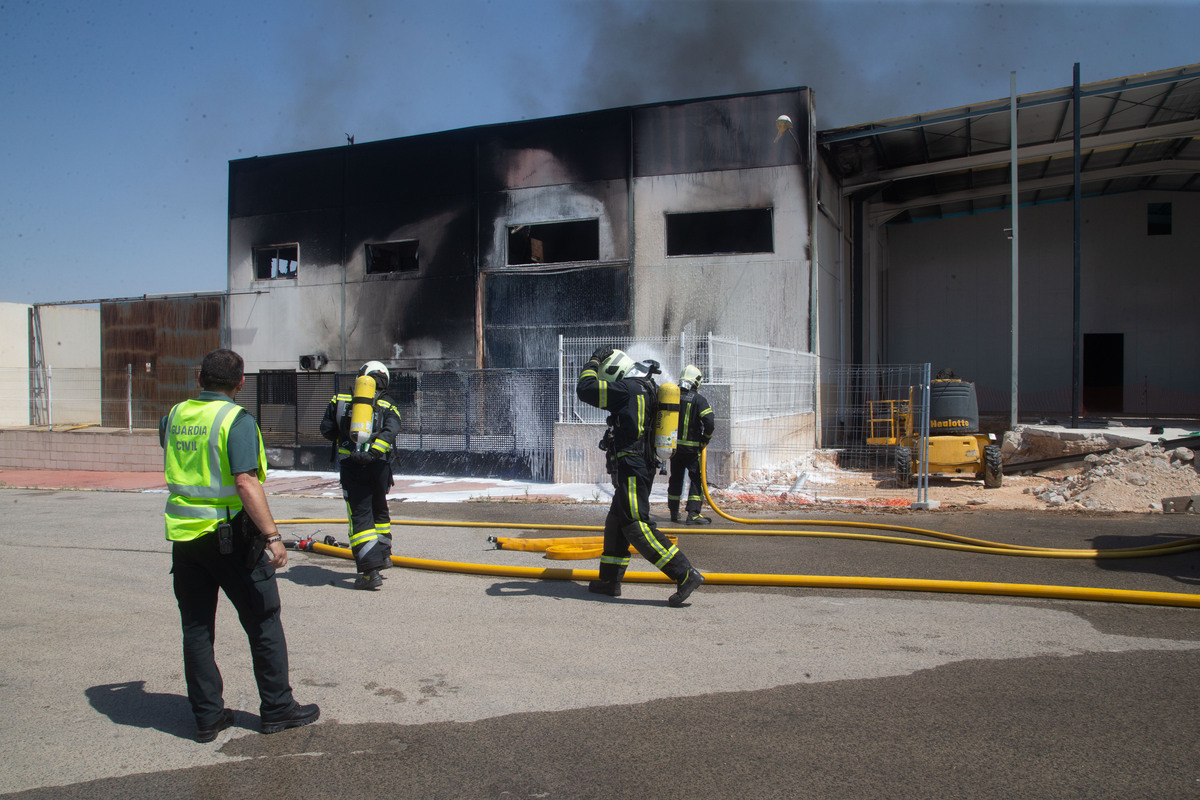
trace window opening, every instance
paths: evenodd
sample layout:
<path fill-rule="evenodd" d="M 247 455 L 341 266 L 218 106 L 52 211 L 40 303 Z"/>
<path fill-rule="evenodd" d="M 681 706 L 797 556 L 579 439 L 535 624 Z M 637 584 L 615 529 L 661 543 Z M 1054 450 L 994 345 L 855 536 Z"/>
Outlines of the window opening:
<path fill-rule="evenodd" d="M 598 218 L 552 223 L 514 225 L 509 228 L 508 241 L 508 265 L 561 263 L 599 260 L 599 227 Z"/>
<path fill-rule="evenodd" d="M 403 272 L 413 272 L 418 270 L 418 240 L 407 240 L 390 242 L 366 244 L 366 274 L 383 274 Z"/>
<path fill-rule="evenodd" d="M 773 237 L 773 208 L 687 213 L 670 213 L 666 214 L 667 256 L 685 256 L 774 252 Z"/>
<path fill-rule="evenodd" d="M 298 244 L 289 244 L 254 248 L 255 279 L 259 280 L 280 279 L 295 279 L 298 274 Z"/>
<path fill-rule="evenodd" d="M 1160 235 L 1172 235 L 1172 205 L 1169 201 L 1165 203 L 1147 203 L 1147 234 L 1151 236 Z"/>

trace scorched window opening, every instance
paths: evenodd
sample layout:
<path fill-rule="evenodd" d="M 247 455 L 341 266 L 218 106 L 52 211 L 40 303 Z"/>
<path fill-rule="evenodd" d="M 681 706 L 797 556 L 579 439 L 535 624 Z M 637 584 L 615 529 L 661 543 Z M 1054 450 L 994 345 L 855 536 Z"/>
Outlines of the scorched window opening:
<path fill-rule="evenodd" d="M 419 264 L 418 253 L 419 249 L 417 240 L 403 240 L 380 243 L 369 243 L 365 245 L 366 255 L 366 275 L 376 275 L 418 271 Z"/>
<path fill-rule="evenodd" d="M 273 245 L 253 248 L 253 256 L 255 272 L 254 276 L 256 280 L 292 279 L 297 278 L 299 261 L 298 252 L 298 243 L 288 245 Z"/>
<path fill-rule="evenodd" d="M 599 219 L 586 219 L 562 222 L 514 225 L 509 227 L 507 262 L 508 266 L 593 261 L 599 261 Z"/>
<path fill-rule="evenodd" d="M 774 253 L 773 232 L 773 208 L 720 211 L 666 214 L 667 256 L 692 256 L 767 253 Z"/>

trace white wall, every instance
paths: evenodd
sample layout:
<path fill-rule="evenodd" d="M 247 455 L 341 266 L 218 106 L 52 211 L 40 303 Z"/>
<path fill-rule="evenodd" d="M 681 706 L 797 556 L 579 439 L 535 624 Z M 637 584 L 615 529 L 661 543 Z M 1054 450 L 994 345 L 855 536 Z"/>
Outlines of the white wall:
<path fill-rule="evenodd" d="M 634 336 L 672 335 L 686 329 L 796 350 L 808 350 L 809 263 L 806 255 L 808 228 L 803 172 L 793 166 L 639 178 L 635 180 L 634 219 L 635 231 Z M 666 256 L 665 213 L 773 207 L 775 253 L 672 257 Z"/>
<path fill-rule="evenodd" d="M 29 347 L 28 334 L 30 305 L 0 302 L 0 426 L 25 426 L 29 424 Z"/>
<path fill-rule="evenodd" d="M 1200 284 L 1196 253 L 1200 251 L 1200 196 L 1143 192 L 1085 200 L 1082 209 L 1081 266 L 1081 333 L 1120 333 L 1124 335 L 1125 413 L 1195 413 L 1200 404 L 1200 316 L 1194 312 Z M 1004 229 L 1010 225 L 1007 212 L 888 227 L 887 360 L 893 363 L 931 362 L 934 371 L 947 366 L 976 384 L 982 412 L 1008 411 L 1011 368 L 1011 255 Z M 1071 404 L 1073 303 L 1073 210 L 1070 202 L 1021 209 L 1019 283 L 1019 409 L 1024 413 L 1069 413 Z M 1171 236 L 1147 236 L 1147 203 L 1172 202 L 1173 227 Z"/>
<path fill-rule="evenodd" d="M 99 423 L 101 416 L 101 382 L 100 313 L 98 309 L 69 306 L 41 306 L 38 310 L 41 325 L 43 360 L 51 369 L 51 420 L 55 426 L 67 424 Z"/>

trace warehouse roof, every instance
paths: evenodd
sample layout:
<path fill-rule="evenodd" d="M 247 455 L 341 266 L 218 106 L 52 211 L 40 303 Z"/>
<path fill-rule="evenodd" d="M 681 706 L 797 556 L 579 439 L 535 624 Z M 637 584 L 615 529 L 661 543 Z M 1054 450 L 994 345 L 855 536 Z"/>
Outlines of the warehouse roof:
<path fill-rule="evenodd" d="M 871 217 L 878 222 L 899 223 L 1007 208 L 1011 191 L 1010 98 L 984 103 L 820 132 L 818 141 L 843 181 L 843 192 L 869 196 Z M 1084 197 L 1143 190 L 1200 192 L 1200 63 L 1190 66 L 1081 85 L 1079 95 L 1081 190 Z M 1073 191 L 1075 110 L 1074 87 L 1017 96 L 1018 188 L 1020 205 L 1070 200 Z"/>

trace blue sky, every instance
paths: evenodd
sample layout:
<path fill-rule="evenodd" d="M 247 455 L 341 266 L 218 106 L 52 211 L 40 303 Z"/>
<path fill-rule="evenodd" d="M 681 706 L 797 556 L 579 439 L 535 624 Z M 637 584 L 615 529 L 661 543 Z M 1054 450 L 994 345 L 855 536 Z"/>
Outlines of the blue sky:
<path fill-rule="evenodd" d="M 814 88 L 820 128 L 855 124 L 1007 97 L 1013 69 L 1020 94 L 1069 86 L 1076 61 L 1084 83 L 1200 62 L 1200 2 L 964 2 L 744 0 L 296 0 L 208 0 L 186 6 L 156 0 L 0 0 L 0 302 L 36 303 L 225 289 L 228 162 L 233 159 L 345 144 L 347 132 L 358 142 L 641 103 L 800 86 Z"/>

